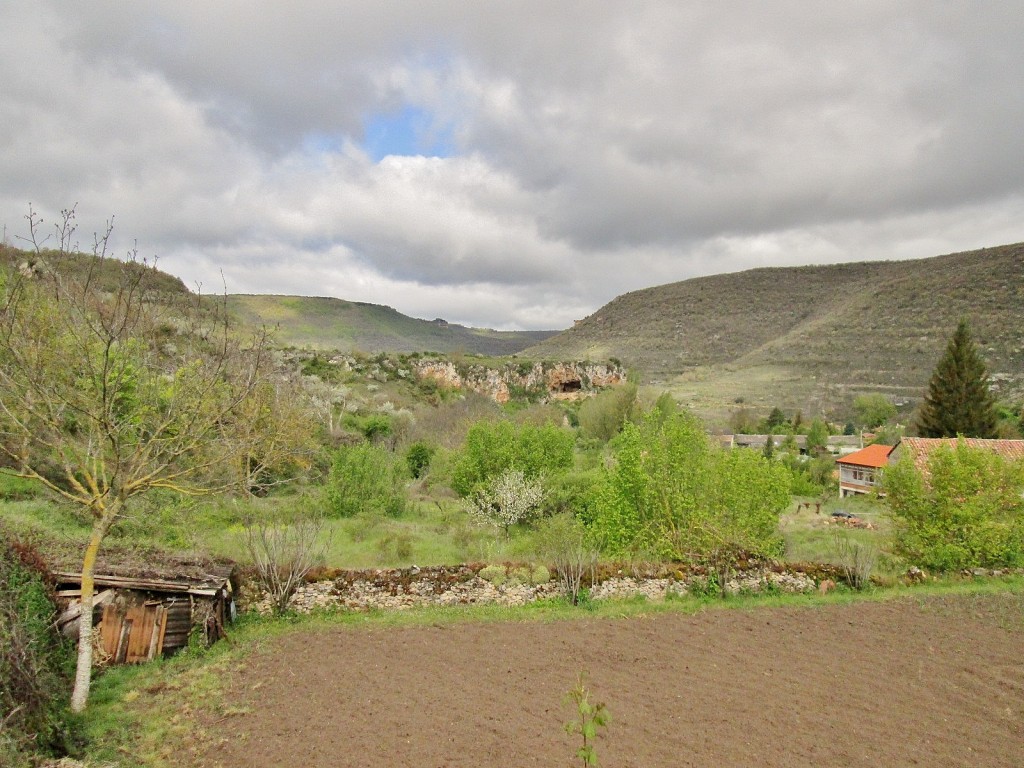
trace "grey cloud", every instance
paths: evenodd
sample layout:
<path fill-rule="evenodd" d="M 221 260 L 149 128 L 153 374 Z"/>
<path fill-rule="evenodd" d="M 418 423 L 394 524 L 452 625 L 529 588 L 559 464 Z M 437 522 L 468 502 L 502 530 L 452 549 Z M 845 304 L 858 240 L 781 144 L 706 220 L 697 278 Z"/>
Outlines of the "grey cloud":
<path fill-rule="evenodd" d="M 324 294 L 390 304 L 409 313 L 497 327 L 566 325 L 624 290 L 747 266 L 920 256 L 1023 239 L 1024 125 L 1024 18 L 1012 4 L 667 2 L 373 3 L 125 4 L 111 0 L 69 5 L 25 0 L 4 3 L 0 18 L 8 38 L 0 56 L 0 221 L 17 232 L 28 201 L 49 214 L 77 200 L 85 233 L 115 213 L 122 247 L 133 240 L 188 282 L 219 283 L 221 269 L 232 290 Z M 364 117 L 416 104 L 453 133 L 455 157 L 389 158 L 376 164 L 358 147 Z M 309 139 L 334 136 L 338 149 L 321 153 Z"/>

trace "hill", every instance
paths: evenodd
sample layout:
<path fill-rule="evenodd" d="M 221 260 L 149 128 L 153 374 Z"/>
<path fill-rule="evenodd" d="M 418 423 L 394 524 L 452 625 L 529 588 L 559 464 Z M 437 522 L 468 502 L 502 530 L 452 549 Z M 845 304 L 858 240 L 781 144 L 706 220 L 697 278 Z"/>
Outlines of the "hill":
<path fill-rule="evenodd" d="M 368 353 L 461 352 L 488 355 L 511 355 L 552 335 L 556 331 L 527 331 L 507 332 L 466 327 L 441 320 L 427 321 L 409 317 L 390 307 L 333 298 L 264 295 L 229 295 L 228 308 L 243 322 L 276 326 L 278 342 L 282 345 L 335 350 L 346 352 L 357 350 Z"/>
<path fill-rule="evenodd" d="M 614 357 L 703 411 L 723 411 L 740 403 L 756 406 L 780 405 L 813 413 L 841 410 L 857 393 L 882 392 L 909 406 L 919 397 L 958 319 L 966 316 L 1002 396 L 1013 400 L 1024 396 L 1024 258 L 1024 243 L 918 260 L 761 269 L 694 279 L 623 294 L 568 330 L 526 350 L 523 356 L 562 359 L 600 359 Z"/>
<path fill-rule="evenodd" d="M 142 262 L 131 263 L 112 257 L 97 259 L 90 254 L 76 253 L 66 253 L 56 250 L 43 250 L 39 252 L 17 248 L 7 245 L 0 245 L 0 270 L 20 271 L 24 275 L 52 272 L 79 280 L 89 279 L 96 289 L 102 291 L 113 291 L 122 281 L 125 272 L 148 270 L 147 283 L 155 291 L 165 296 L 186 295 L 190 292 L 179 278 L 157 269 L 155 265 Z"/>

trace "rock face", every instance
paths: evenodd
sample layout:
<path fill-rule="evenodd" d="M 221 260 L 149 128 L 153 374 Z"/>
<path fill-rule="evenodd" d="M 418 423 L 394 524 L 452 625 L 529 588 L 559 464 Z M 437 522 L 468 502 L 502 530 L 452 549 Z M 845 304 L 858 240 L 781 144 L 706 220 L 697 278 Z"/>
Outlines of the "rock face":
<path fill-rule="evenodd" d="M 522 392 L 546 400 L 572 400 L 587 397 L 599 389 L 622 383 L 625 379 L 625 373 L 621 366 L 612 363 L 600 364 L 583 362 L 561 363 L 510 363 L 501 368 L 489 368 L 483 365 L 466 364 L 458 365 L 451 361 L 438 359 L 423 359 L 415 362 L 414 369 L 419 379 L 432 379 L 441 386 L 451 389 L 464 389 L 487 395 L 500 403 L 508 402 L 513 391 Z"/>

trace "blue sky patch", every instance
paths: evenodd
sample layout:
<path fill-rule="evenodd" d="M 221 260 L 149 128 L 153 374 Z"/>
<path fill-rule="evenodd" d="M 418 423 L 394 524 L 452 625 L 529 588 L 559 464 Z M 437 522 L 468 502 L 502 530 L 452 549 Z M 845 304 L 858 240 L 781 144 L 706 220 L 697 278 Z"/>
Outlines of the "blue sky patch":
<path fill-rule="evenodd" d="M 388 155 L 447 157 L 453 154 L 452 130 L 449 126 L 438 125 L 431 113 L 418 107 L 407 105 L 397 112 L 373 114 L 364 119 L 364 129 L 363 148 L 376 163 Z"/>

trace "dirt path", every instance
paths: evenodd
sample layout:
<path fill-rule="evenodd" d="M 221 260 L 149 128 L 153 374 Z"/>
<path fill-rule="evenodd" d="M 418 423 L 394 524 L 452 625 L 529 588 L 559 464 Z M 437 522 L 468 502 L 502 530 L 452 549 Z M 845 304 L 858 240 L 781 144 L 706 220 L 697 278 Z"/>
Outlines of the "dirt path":
<path fill-rule="evenodd" d="M 645 619 L 462 625 L 373 630 L 337 628 L 316 634 L 298 633 L 276 641 L 252 659 L 251 671 L 229 696 L 231 703 L 251 707 L 249 714 L 231 719 L 228 742 L 209 751 L 202 764 L 227 768 L 385 766 L 569 766 L 574 744 L 561 728 L 572 712 L 561 700 L 581 669 L 588 670 L 593 694 L 607 703 L 614 722 L 597 743 L 602 766 L 675 766 L 1023 766 L 1024 760 L 1024 600 L 1021 595 L 917 600 L 811 608 L 710 611 L 698 616 L 663 615 Z"/>

